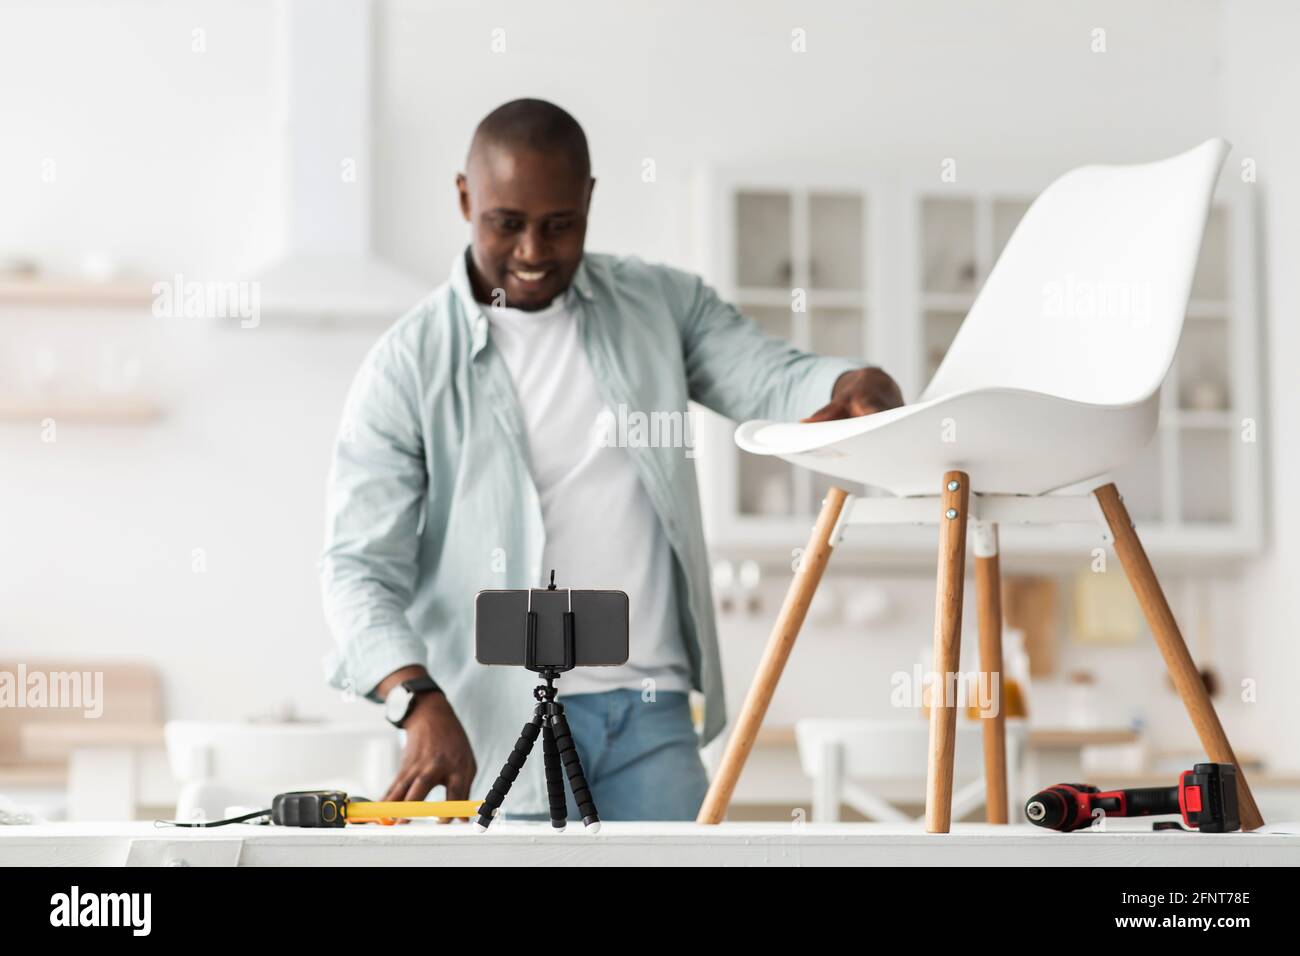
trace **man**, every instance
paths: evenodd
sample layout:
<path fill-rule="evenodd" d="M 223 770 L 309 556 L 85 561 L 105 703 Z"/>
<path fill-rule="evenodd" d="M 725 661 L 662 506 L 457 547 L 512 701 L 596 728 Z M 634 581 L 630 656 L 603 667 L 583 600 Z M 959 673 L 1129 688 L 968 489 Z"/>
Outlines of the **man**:
<path fill-rule="evenodd" d="M 817 358 L 766 336 L 693 275 L 638 260 L 583 252 L 593 186 L 585 134 L 570 114 L 545 101 L 524 99 L 497 108 L 478 125 L 457 188 L 472 244 L 454 260 L 451 278 L 386 333 L 372 350 L 350 393 L 330 475 L 327 543 L 321 566 L 327 615 L 340 647 L 331 664 L 331 682 L 385 703 L 389 719 L 406 731 L 401 767 L 383 799 L 421 800 L 440 784 L 449 799 L 483 798 L 530 713 L 536 676 L 520 668 L 478 666 L 473 657 L 473 600 L 479 589 L 543 587 L 553 567 L 560 587 L 623 589 L 630 598 L 630 658 L 624 667 L 571 670 L 557 683 L 595 802 L 604 819 L 694 819 L 708 784 L 697 750 L 720 732 L 726 719 L 694 463 L 683 448 L 621 446 L 611 438 L 610 417 L 620 411 L 685 414 L 691 398 L 737 421 L 752 418 L 823 420 L 866 414 L 902 403 L 890 376 L 849 360 Z M 547 806 L 539 759 L 521 772 L 503 808 L 511 814 L 543 814 Z M 691 688 L 705 694 L 702 736 L 695 733 L 687 703 Z"/>

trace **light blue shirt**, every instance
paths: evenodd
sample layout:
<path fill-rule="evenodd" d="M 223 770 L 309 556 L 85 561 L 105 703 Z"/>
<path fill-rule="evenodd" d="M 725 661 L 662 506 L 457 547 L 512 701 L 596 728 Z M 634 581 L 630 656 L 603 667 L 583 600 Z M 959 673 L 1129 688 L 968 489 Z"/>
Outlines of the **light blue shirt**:
<path fill-rule="evenodd" d="M 469 738 L 479 771 L 470 793 L 484 796 L 532 712 L 537 676 L 520 667 L 478 665 L 474 655 L 474 598 L 479 589 L 542 587 L 543 514 L 530 472 L 525 427 L 511 377 L 489 334 L 489 320 L 472 294 L 464 252 L 455 258 L 450 279 L 391 327 L 371 349 L 349 392 L 328 481 L 326 546 L 320 565 L 326 615 L 339 647 L 327 660 L 329 682 L 367 696 L 385 676 L 402 667 L 422 664 L 445 691 Z M 812 356 L 764 333 L 693 274 L 636 259 L 586 253 L 565 296 L 602 398 L 611 410 L 686 415 L 691 399 L 733 420 L 802 418 L 827 403 L 838 375 L 865 364 L 861 360 Z M 693 449 L 652 441 L 636 441 L 628 447 L 673 551 L 673 574 L 692 687 L 704 693 L 702 745 L 717 736 L 727 721 Z M 504 808 L 509 812 L 536 813 L 547 809 L 541 760 L 534 760 L 519 775 Z M 557 585 L 583 587 L 557 570 Z"/>

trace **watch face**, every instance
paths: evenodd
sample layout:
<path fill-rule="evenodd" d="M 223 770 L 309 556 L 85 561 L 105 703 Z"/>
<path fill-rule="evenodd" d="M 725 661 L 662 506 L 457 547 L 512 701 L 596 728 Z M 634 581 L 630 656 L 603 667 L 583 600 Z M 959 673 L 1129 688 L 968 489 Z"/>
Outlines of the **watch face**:
<path fill-rule="evenodd" d="M 386 717 L 391 723 L 398 724 L 404 719 L 407 713 L 412 694 L 405 686 L 399 685 L 388 694 L 385 704 Z"/>

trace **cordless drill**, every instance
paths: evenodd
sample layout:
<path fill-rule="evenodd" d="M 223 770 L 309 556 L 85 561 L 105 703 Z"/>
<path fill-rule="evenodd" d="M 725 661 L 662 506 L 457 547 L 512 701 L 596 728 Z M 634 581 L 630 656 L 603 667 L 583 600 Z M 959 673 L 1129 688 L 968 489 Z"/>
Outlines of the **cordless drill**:
<path fill-rule="evenodd" d="M 1059 784 L 1033 795 L 1025 805 L 1026 816 L 1033 824 L 1060 831 L 1071 831 L 1089 827 L 1098 809 L 1107 817 L 1132 817 L 1179 813 L 1188 827 L 1205 832 L 1226 832 L 1240 829 L 1236 784 L 1236 767 L 1231 764 L 1201 763 L 1181 773 L 1178 786 L 1104 791 L 1088 784 Z"/>

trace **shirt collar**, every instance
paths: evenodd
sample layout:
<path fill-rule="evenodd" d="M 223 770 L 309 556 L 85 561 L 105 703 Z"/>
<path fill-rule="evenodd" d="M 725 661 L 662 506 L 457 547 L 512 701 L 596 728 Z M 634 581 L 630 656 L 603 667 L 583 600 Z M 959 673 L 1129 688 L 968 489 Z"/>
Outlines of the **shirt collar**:
<path fill-rule="evenodd" d="M 471 336 L 471 357 L 477 354 L 486 343 L 488 335 L 488 321 L 481 304 L 475 298 L 468 272 L 468 258 L 471 252 L 468 246 L 455 256 L 450 277 L 450 286 L 463 305 L 461 311 Z M 577 298 L 589 302 L 594 298 L 591 285 L 591 271 L 588 258 L 584 255 L 568 288 L 563 294 L 571 307 Z"/>

